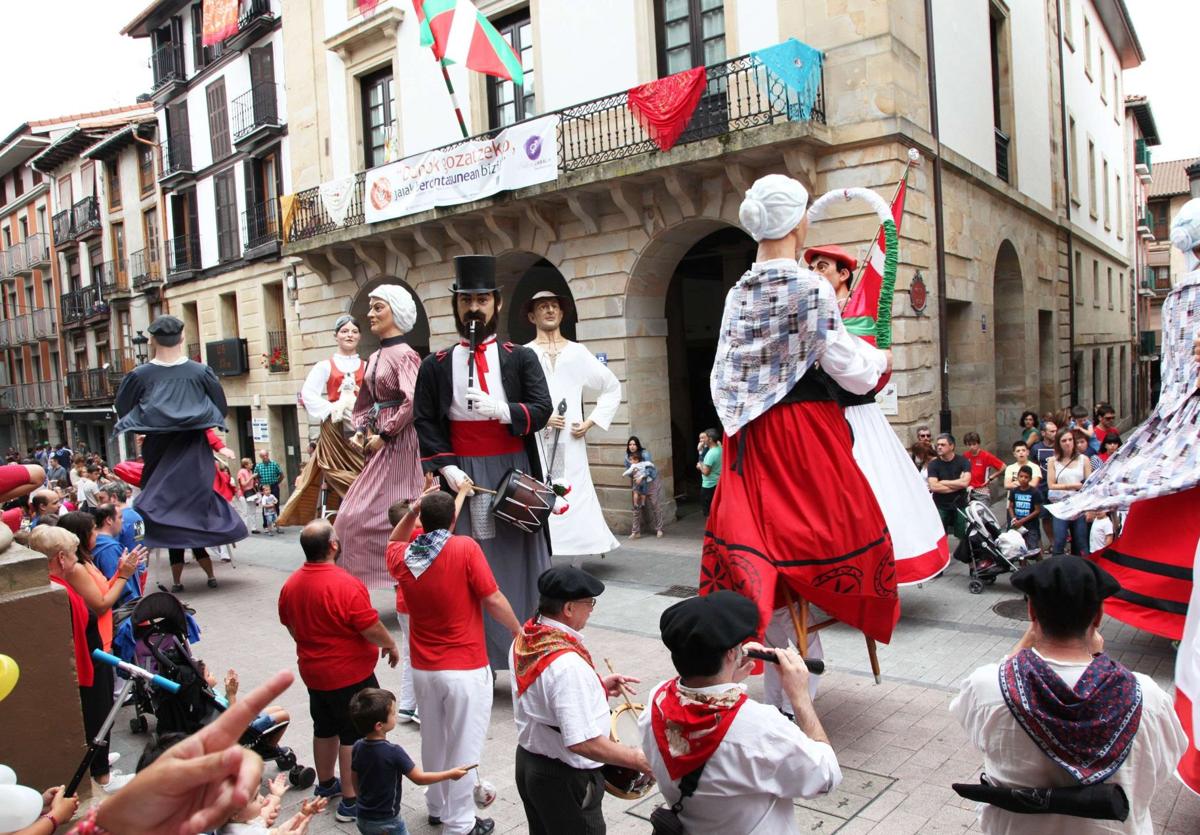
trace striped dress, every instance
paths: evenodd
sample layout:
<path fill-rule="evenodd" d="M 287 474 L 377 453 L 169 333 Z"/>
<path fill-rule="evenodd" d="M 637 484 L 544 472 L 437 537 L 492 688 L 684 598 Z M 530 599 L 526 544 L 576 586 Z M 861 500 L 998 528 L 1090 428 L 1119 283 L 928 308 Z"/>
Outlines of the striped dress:
<path fill-rule="evenodd" d="M 350 486 L 335 520 L 335 527 L 341 546 L 340 565 L 371 588 L 391 588 L 395 584 L 386 567 L 386 546 L 392 527 L 388 522 L 388 508 L 399 499 L 416 499 L 422 491 L 424 482 L 420 464 L 417 436 L 413 423 L 413 397 L 420 358 L 412 348 L 395 338 L 383 340 L 382 347 L 370 357 L 362 386 L 359 391 L 352 419 L 356 429 L 366 433 L 369 414 L 376 403 L 403 400 L 403 404 L 381 408 L 376 419 L 376 432 L 386 437 L 383 448 L 368 457 L 362 471 Z"/>

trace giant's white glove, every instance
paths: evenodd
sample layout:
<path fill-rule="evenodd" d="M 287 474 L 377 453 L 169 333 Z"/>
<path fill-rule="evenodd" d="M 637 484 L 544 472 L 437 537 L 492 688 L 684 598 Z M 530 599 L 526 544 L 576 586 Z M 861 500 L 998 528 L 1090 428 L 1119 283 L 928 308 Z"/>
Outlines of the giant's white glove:
<path fill-rule="evenodd" d="M 440 468 L 440 473 L 446 480 L 451 489 L 451 492 L 458 493 L 462 487 L 463 483 L 471 480 L 462 469 L 455 465 L 448 465 Z"/>
<path fill-rule="evenodd" d="M 488 393 L 477 387 L 467 387 L 465 395 L 468 402 L 472 403 L 475 411 L 482 416 L 492 419 L 497 419 L 502 423 L 511 424 L 511 417 L 507 403 L 494 397 Z"/>

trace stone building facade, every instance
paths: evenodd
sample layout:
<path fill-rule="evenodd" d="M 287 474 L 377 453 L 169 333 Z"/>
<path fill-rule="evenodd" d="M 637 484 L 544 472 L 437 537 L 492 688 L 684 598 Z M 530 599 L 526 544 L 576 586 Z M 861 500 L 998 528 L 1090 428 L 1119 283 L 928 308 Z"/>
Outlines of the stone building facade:
<path fill-rule="evenodd" d="M 620 475 L 625 438 L 635 434 L 652 451 L 673 497 L 691 493 L 696 434 L 714 420 L 706 389 L 725 292 L 754 258 L 754 245 L 736 224 L 741 195 L 758 175 L 782 171 L 803 181 L 813 194 L 862 185 L 890 197 L 904 169 L 909 147 L 926 159 L 909 173 L 894 316 L 896 399 L 886 407 L 905 444 L 915 423 L 981 433 L 987 445 L 1007 454 L 1022 409 L 1050 410 L 1094 396 L 1072 379 L 1073 335 L 1128 343 L 1129 324 L 1072 309 L 1071 265 L 1081 243 L 1128 272 L 1120 247 L 1067 216 L 1058 3 L 996 4 L 934 0 L 931 32 L 922 0 L 809 0 L 785 2 L 691 0 L 682 4 L 618 0 L 601 15 L 565 20 L 548 2 L 478 4 L 521 47 L 538 84 L 525 116 L 553 112 L 559 116 L 558 179 L 489 198 L 367 225 L 362 215 L 361 173 L 367 166 L 363 91 L 390 67 L 397 73 L 391 125 L 397 153 L 407 156 L 456 139 L 437 67 L 417 42 L 417 27 L 406 4 L 381 2 L 370 15 L 349 15 L 343 0 L 329 0 L 305 17 L 285 6 L 284 44 L 294 108 L 291 135 L 296 207 L 284 253 L 298 258 L 299 329 L 307 365 L 321 358 L 335 316 L 364 308 L 365 292 L 382 282 L 404 282 L 423 306 L 422 326 L 411 340 L 418 349 L 443 348 L 455 339 L 449 294 L 455 254 L 488 253 L 498 256 L 505 301 L 501 334 L 523 342 L 532 332 L 513 312 L 537 288 L 569 290 L 580 313 L 575 336 L 608 362 L 624 386 L 622 406 L 610 430 L 590 436 L 593 474 L 610 522 L 628 523 L 628 484 Z M 654 148 L 627 113 L 624 89 L 663 75 L 672 51 L 692 47 L 692 65 L 707 64 L 707 86 L 693 132 L 667 153 Z M 823 51 L 823 94 L 807 119 L 753 96 L 760 69 L 749 54 L 792 37 Z M 860 204 L 848 204 L 811 229 L 809 243 L 840 243 L 863 257 L 879 221 Z M 1116 67 L 1140 60 L 1135 38 L 1117 3 L 1081 4 L 1105 42 Z M 498 128 L 503 88 L 455 70 L 472 134 Z M 316 187 L 345 178 L 359 192 L 342 223 L 332 222 Z M 682 47 L 666 16 L 683 8 L 690 41 Z M 605 65 L 603 78 L 580 70 Z"/>

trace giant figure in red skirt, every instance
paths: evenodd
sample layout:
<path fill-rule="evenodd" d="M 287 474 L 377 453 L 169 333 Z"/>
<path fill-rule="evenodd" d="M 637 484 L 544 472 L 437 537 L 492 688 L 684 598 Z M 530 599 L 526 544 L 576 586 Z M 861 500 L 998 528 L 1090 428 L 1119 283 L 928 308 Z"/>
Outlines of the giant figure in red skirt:
<path fill-rule="evenodd" d="M 873 492 L 853 459 L 851 433 L 828 381 L 859 395 L 873 390 L 891 365 L 890 351 L 882 351 L 846 333 L 832 288 L 825 280 L 797 263 L 807 231 L 807 192 L 799 182 L 781 175 L 769 175 L 753 183 L 740 209 L 741 224 L 760 243 L 755 262 L 731 290 L 726 301 L 711 382 L 713 400 L 726 432 L 722 469 L 704 541 L 700 594 L 728 587 L 754 600 L 760 611 L 760 635 L 775 608 L 786 604 L 783 583 L 800 597 L 878 641 L 888 642 L 900 613 L 891 540 Z"/>

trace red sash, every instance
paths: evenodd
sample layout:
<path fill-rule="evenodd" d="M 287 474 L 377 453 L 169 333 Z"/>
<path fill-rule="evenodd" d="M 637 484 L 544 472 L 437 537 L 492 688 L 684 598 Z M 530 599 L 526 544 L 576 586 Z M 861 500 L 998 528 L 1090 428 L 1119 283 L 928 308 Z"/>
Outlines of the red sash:
<path fill-rule="evenodd" d="M 651 709 L 651 722 L 658 748 L 672 780 L 677 780 L 700 767 L 715 751 L 748 697 L 731 683 L 729 692 L 710 696 L 680 693 L 679 679 L 673 679 L 656 692 Z"/>
<path fill-rule="evenodd" d="M 582 642 L 562 630 L 540 623 L 535 616 L 524 624 L 514 643 L 514 672 L 516 679 L 518 696 L 522 695 L 536 680 L 552 661 L 564 653 L 574 652 L 579 655 L 594 669 L 592 659 Z"/>
<path fill-rule="evenodd" d="M 67 591 L 72 624 L 72 630 L 78 685 L 82 687 L 91 687 L 94 683 L 94 670 L 87 644 L 86 632 L 88 617 L 86 604 L 82 597 L 64 580 L 55 576 L 50 576 L 51 581 L 61 586 Z"/>
<path fill-rule="evenodd" d="M 524 443 L 522 439 L 512 435 L 506 425 L 497 420 L 484 420 L 462 421 L 450 420 L 451 446 L 455 455 L 470 457 L 481 457 L 516 453 L 524 450 Z"/>

